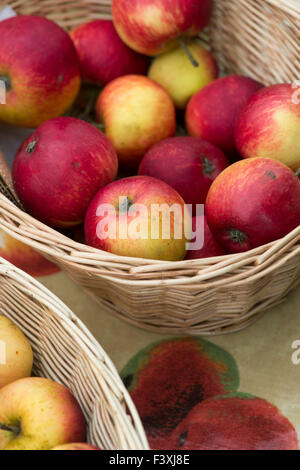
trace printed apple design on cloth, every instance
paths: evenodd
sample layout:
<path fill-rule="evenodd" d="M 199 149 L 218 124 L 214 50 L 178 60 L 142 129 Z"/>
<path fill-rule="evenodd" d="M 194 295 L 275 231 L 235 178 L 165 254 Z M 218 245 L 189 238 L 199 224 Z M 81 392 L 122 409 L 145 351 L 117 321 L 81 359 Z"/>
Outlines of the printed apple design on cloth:
<path fill-rule="evenodd" d="M 178 426 L 175 430 L 170 441 L 172 449 L 186 450 L 190 449 L 197 450 L 298 450 L 298 444 L 297 433 L 289 421 L 275 406 L 260 398 L 245 393 L 236 393 L 219 397 L 215 397 L 198 404 Z"/>
<path fill-rule="evenodd" d="M 199 402 L 214 396 L 236 391 L 239 385 L 239 376 L 237 366 L 232 356 L 221 348 L 205 340 L 193 338 L 177 338 L 152 344 L 142 350 L 130 360 L 121 373 L 121 377 L 128 388 L 142 420 L 151 448 L 156 449 L 169 449 L 169 436 L 172 431 Z"/>
<path fill-rule="evenodd" d="M 130 360 L 121 373 L 122 378 L 130 393 L 142 420 L 148 439 L 150 448 L 161 450 L 229 450 L 233 449 L 250 450 L 291 450 L 298 449 L 298 441 L 297 434 L 292 424 L 276 407 L 265 400 L 249 394 L 236 392 L 239 386 L 239 373 L 235 360 L 227 351 L 203 339 L 182 337 L 158 342 L 143 349 Z"/>

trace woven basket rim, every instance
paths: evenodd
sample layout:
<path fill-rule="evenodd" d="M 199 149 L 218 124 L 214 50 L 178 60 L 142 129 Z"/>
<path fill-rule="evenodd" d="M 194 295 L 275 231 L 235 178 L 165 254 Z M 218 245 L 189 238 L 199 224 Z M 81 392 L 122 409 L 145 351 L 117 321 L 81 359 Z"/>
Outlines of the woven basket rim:
<path fill-rule="evenodd" d="M 299 2 L 298 0 L 265 0 L 265 2 L 270 4 L 271 5 L 276 6 L 276 7 L 293 14 L 298 14 L 300 13 Z"/>
<path fill-rule="evenodd" d="M 293 231 L 288 234 L 283 238 L 240 254 L 230 254 L 217 257 L 194 260 L 185 260 L 174 262 L 120 256 L 88 246 L 73 240 L 35 219 L 12 204 L 5 196 L 1 194 L 0 201 L 1 212 L 0 217 L 1 227 L 12 236 L 40 251 L 66 263 L 75 264 L 79 269 L 88 266 L 98 268 L 105 264 L 113 270 L 100 273 L 98 275 L 113 277 L 115 282 L 123 283 L 119 276 L 123 274 L 127 282 L 144 284 L 148 286 L 157 285 L 162 282 L 167 285 L 175 285 L 180 284 L 178 277 L 182 271 L 183 283 L 200 282 L 214 278 L 213 273 L 207 273 L 203 278 L 202 274 L 215 265 L 216 276 L 225 275 L 233 271 L 228 265 L 230 260 L 234 266 L 244 266 L 248 264 L 258 267 L 259 272 L 269 267 L 268 260 L 278 258 L 283 259 L 289 256 L 290 252 L 298 249 L 296 245 L 300 237 L 300 225 Z M 300 5 L 298 0 L 263 0 L 266 5 L 268 4 L 300 18 Z M 111 0 L 102 0 L 96 5 L 95 0 L 80 0 L 77 7 L 82 9 L 89 5 L 92 11 L 96 11 L 100 18 L 102 13 L 106 16 L 111 6 Z M 170 273 L 173 269 L 176 279 L 166 279 L 154 281 L 143 281 L 135 278 L 140 274 L 161 273 L 165 272 Z M 9 0 L 8 3 L 17 10 L 23 5 L 24 1 L 20 0 L 15 1 Z M 48 9 L 41 4 L 39 7 L 42 14 L 47 14 Z M 7 185 L 13 193 L 11 180 Z M 1 167 L 0 172 L 7 177 L 8 171 L 3 172 Z M 185 271 L 192 271 L 198 275 L 191 276 L 191 272 Z M 49 0 L 49 5 L 53 6 L 51 0 Z M 61 3 L 65 7 L 65 0 Z M 35 1 L 31 4 L 36 7 Z M 54 247 L 55 242 L 58 246 Z"/>
<path fill-rule="evenodd" d="M 27 244 L 41 252 L 52 256 L 65 262 L 76 262 L 77 266 L 93 265 L 96 267 L 104 262 L 121 267 L 127 275 L 125 280 L 114 277 L 115 282 L 128 284 L 130 278 L 139 273 L 178 270 L 177 276 L 180 276 L 180 269 L 185 270 L 190 268 L 199 271 L 207 270 L 207 266 L 215 266 L 216 270 L 224 266 L 225 272 L 231 272 L 233 263 L 244 265 L 251 260 L 256 267 L 263 266 L 270 259 L 278 256 L 281 261 L 286 257 L 290 256 L 291 251 L 298 251 L 299 247 L 295 246 L 300 239 L 300 225 L 284 237 L 278 240 L 242 253 L 230 254 L 216 257 L 174 262 L 125 257 L 106 252 L 75 241 L 60 233 L 24 212 L 2 194 L 0 194 L 1 222 L 1 228 L 9 234 L 20 241 Z M 167 279 L 156 281 L 145 281 L 132 279 L 129 283 L 152 286 L 162 283 L 172 285 L 175 280 Z M 2 219 L 6 216 L 14 220 L 16 225 Z M 52 248 L 54 240 L 63 246 Z M 193 282 L 193 278 L 187 276 L 186 281 L 189 283 Z M 181 279 L 177 284 L 183 284 L 185 280 Z M 213 278 L 213 272 L 207 279 Z M 107 276 L 114 275 L 108 271 Z M 105 273 L 101 276 L 105 279 Z"/>
<path fill-rule="evenodd" d="M 1 257 L 0 258 L 0 274 L 17 284 L 18 288 L 26 292 L 30 291 L 30 297 L 47 307 L 64 325 L 67 329 L 69 334 L 76 343 L 81 349 L 92 365 L 98 377 L 110 382 L 118 393 L 113 396 L 110 402 L 115 419 L 120 421 L 124 430 L 126 429 L 126 434 L 129 446 L 132 450 L 141 449 L 148 449 L 148 445 L 145 433 L 139 416 L 130 396 L 121 379 L 113 363 L 100 344 L 81 320 L 54 294 L 47 288 L 38 281 L 33 278 Z M 0 309 L 5 313 L 5 306 L 0 303 Z M 126 405 L 123 407 L 116 405 L 122 402 Z"/>

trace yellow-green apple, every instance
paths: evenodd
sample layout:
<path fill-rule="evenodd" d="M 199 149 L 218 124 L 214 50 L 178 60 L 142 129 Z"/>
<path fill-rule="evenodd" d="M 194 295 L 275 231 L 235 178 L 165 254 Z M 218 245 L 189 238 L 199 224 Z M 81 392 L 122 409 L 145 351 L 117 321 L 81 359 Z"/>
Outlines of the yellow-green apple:
<path fill-rule="evenodd" d="M 33 216 L 50 225 L 57 227 L 69 227 L 78 225 L 83 221 L 86 210 L 91 200 L 100 188 L 114 180 L 117 174 L 118 166 L 117 156 L 111 144 L 104 134 L 89 123 L 71 117 L 62 117 L 50 120 L 44 123 L 23 143 L 14 160 L 12 173 L 14 185 L 17 193 L 26 208 Z"/>
<path fill-rule="evenodd" d="M 50 275 L 60 271 L 60 268 L 53 263 L 49 261 L 43 256 L 29 246 L 10 236 L 4 230 L 0 229 L 0 256 L 32 276 L 37 277 Z"/>
<path fill-rule="evenodd" d="M 12 382 L 24 377 L 30 377 L 33 363 L 33 353 L 29 342 L 21 330 L 9 319 L 3 315 L 0 315 L 0 389 Z"/>
<path fill-rule="evenodd" d="M 279 239 L 286 235 L 300 224 L 300 180 L 292 170 L 281 162 L 268 158 L 250 158 L 235 163 L 223 171 L 216 179 L 211 186 L 207 196 L 205 212 L 209 226 L 217 241 L 225 248 L 228 253 L 242 252 Z"/>
<path fill-rule="evenodd" d="M 186 204 L 192 204 L 194 213 L 197 204 L 204 204 L 210 186 L 214 180 L 229 164 L 229 162 L 222 151 L 214 145 L 199 138 L 183 136 L 166 139 L 153 146 L 146 154 L 142 160 L 138 171 L 139 175 L 151 176 L 164 181 L 176 190 L 182 197 Z"/>
<path fill-rule="evenodd" d="M 194 238 L 188 248 L 186 258 L 184 259 L 188 260 L 204 258 L 221 256 L 226 254 L 222 246 L 217 242 L 212 233 L 209 227 L 205 216 L 202 215 L 193 217 L 192 222 L 192 226 L 193 234 L 196 234 Z M 193 245 L 197 239 L 203 242 L 202 247 L 198 249 L 194 249 Z"/>
<path fill-rule="evenodd" d="M 0 119 L 10 124 L 23 127 L 34 128 L 47 120 L 64 114 L 74 101 L 79 91 L 81 79 L 78 57 L 72 41 L 68 34 L 52 21 L 42 17 L 20 15 L 0 22 L 0 79 L 6 84 L 6 104 L 0 106 Z"/>
<path fill-rule="evenodd" d="M 120 76 L 131 74 L 146 74 L 148 66 L 148 59 L 132 50 L 122 42 L 115 29 L 112 21 L 106 20 L 96 20 L 80 25 L 70 33 L 78 54 L 82 74 L 84 82 L 90 82 L 102 86 Z"/>
<path fill-rule="evenodd" d="M 244 158 L 253 157 L 267 157 L 276 159 L 286 164 L 292 169 L 296 171 L 300 168 L 300 102 L 295 95 L 295 90 L 291 84 L 278 84 L 263 89 L 254 94 L 248 103 L 244 108 L 237 123 L 235 134 L 237 149 Z"/>
<path fill-rule="evenodd" d="M 84 416 L 76 399 L 66 387 L 49 379 L 34 377 L 18 380 L 0 389 L 0 450 L 48 450 L 59 445 L 71 442 L 85 442 L 86 428 Z"/>
<path fill-rule="evenodd" d="M 59 450 L 66 451 L 72 451 L 77 450 L 81 451 L 96 450 L 100 450 L 99 448 L 90 444 L 86 443 L 70 443 L 58 446 L 57 446 L 50 450 L 55 450 L 55 451 Z"/>
<path fill-rule="evenodd" d="M 180 47 L 165 53 L 159 56 L 154 59 L 148 73 L 149 78 L 163 86 L 169 93 L 178 109 L 184 109 L 192 96 L 200 90 L 218 77 L 218 66 L 212 54 L 195 41 L 188 41 L 187 46 L 194 59 L 198 62 L 198 67 L 193 66 L 184 50 Z"/>
<path fill-rule="evenodd" d="M 191 238 L 191 217 L 188 211 L 184 209 L 184 201 L 176 191 L 164 182 L 148 176 L 135 176 L 116 181 L 101 189 L 92 201 L 85 218 L 85 237 L 88 245 L 119 255 L 123 256 L 172 261 L 179 261 L 185 257 L 187 240 Z"/>
<path fill-rule="evenodd" d="M 96 109 L 97 115 L 99 122 L 104 122 L 107 136 L 112 143 L 117 152 L 121 164 L 128 167 L 136 167 L 148 149 L 156 143 L 175 134 L 176 124 L 175 108 L 171 98 L 164 88 L 148 78 L 143 76 L 133 75 L 127 75 L 116 79 L 108 84 L 101 93 L 97 102 Z"/>
<path fill-rule="evenodd" d="M 124 42 L 130 47 L 138 52 L 148 55 L 153 56 L 172 48 L 178 44 L 178 38 L 193 37 L 197 35 L 208 23 L 210 19 L 212 11 L 212 0 L 116 0 L 112 0 L 112 7 L 113 20 L 118 33 Z"/>
<path fill-rule="evenodd" d="M 234 157 L 236 153 L 234 132 L 237 120 L 243 108 L 255 92 L 263 86 L 263 85 L 252 79 L 247 77 L 235 75 L 231 75 L 217 80 L 209 84 L 203 88 L 192 97 L 188 104 L 186 112 L 186 124 L 188 132 L 191 136 L 200 137 L 218 146 L 230 157 Z"/>

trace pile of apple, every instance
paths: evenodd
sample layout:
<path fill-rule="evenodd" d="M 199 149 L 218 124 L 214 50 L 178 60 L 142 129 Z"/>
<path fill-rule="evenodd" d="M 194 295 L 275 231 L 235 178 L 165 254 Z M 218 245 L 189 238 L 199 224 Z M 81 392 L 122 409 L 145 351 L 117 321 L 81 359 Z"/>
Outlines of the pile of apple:
<path fill-rule="evenodd" d="M 13 164 L 13 179 L 16 192 L 28 212 L 48 225 L 64 230 L 84 224 L 85 240 L 88 245 L 122 256 L 174 261 L 220 255 L 245 251 L 281 238 L 300 225 L 300 101 L 292 84 L 279 84 L 266 87 L 249 77 L 234 75 L 218 78 L 218 66 L 212 54 L 201 44 L 197 35 L 210 21 L 213 0 L 112 0 L 113 21 L 98 20 L 83 24 L 68 34 L 51 21 L 41 17 L 20 16 L 0 22 L 0 77 L 7 85 L 7 104 L 0 107 L 0 120 L 14 125 L 37 128 L 18 151 Z M 155 204 L 170 206 L 177 204 L 184 210 L 185 204 L 191 206 L 192 231 L 179 239 L 174 236 L 177 227 L 174 221 L 168 240 L 160 234 L 155 240 L 151 235 L 151 219 L 146 232 L 138 238 L 111 236 L 109 230 L 116 221 L 104 214 L 103 209 L 108 203 L 116 209 L 118 227 L 126 226 L 135 219 L 132 208 L 142 204 L 149 209 Z M 65 115 L 76 98 L 82 83 L 100 87 L 94 105 L 88 104 L 88 121 Z M 187 250 L 188 243 L 204 225 L 204 247 L 198 250 Z M 197 215 L 196 207 L 205 204 L 205 217 Z"/>
<path fill-rule="evenodd" d="M 90 444 L 85 443 L 86 435 L 86 424 L 83 414 L 77 401 L 67 388 L 60 384 L 49 379 L 31 376 L 33 361 L 33 354 L 30 344 L 24 334 L 14 323 L 4 316 L 0 314 L 0 450 L 100 450 Z"/>

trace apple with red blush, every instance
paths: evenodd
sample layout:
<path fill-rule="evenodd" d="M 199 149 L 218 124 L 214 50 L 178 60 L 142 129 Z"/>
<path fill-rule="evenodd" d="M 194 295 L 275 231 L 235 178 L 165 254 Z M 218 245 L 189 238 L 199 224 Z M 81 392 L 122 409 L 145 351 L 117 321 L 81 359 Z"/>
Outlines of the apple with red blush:
<path fill-rule="evenodd" d="M 101 92 L 96 104 L 96 113 L 98 122 L 104 124 L 106 135 L 113 145 L 118 155 L 119 161 L 123 167 L 133 169 L 137 168 L 142 158 L 149 149 L 158 142 L 174 135 L 176 130 L 176 116 L 174 103 L 166 90 L 161 86 L 147 77 L 139 75 L 127 75 L 118 78 L 109 83 Z"/>
<path fill-rule="evenodd" d="M 186 204 L 191 204 L 195 213 L 197 204 L 204 204 L 209 189 L 214 179 L 230 164 L 223 152 L 214 145 L 199 138 L 195 138 L 183 136 L 166 139 L 158 143 L 147 152 L 141 162 L 139 167 L 138 174 L 155 177 L 165 182 L 175 189 L 182 197 Z"/>
<path fill-rule="evenodd" d="M 0 450 L 47 450 L 56 446 L 72 442 L 84 442 L 86 435 L 86 425 L 84 416 L 76 399 L 66 387 L 49 379 L 37 377 L 27 377 L 15 381 L 7 385 L 0 390 Z"/>
<path fill-rule="evenodd" d="M 78 57 L 74 46 L 68 34 L 59 26 L 52 21 L 44 17 L 27 15 L 19 15 L 0 22 L 0 80 L 5 83 L 6 93 L 6 105 L 0 105 L 0 120 L 15 126 L 35 128 L 47 120 L 63 115 L 73 103 L 80 89 L 81 79 Z"/>
<path fill-rule="evenodd" d="M 28 245 L 14 238 L 1 229 L 0 230 L 0 256 L 28 274 L 34 277 L 47 276 L 59 272 L 60 268 L 56 265 L 48 260 L 35 250 Z"/>
<path fill-rule="evenodd" d="M 69 443 L 67 444 L 63 444 L 59 446 L 57 446 L 50 450 L 59 451 L 79 451 L 102 450 L 97 447 L 87 443 Z"/>
<path fill-rule="evenodd" d="M 295 88 L 290 84 L 277 84 L 265 88 L 255 93 L 247 104 L 243 109 L 236 126 L 235 133 L 235 138 L 236 146 L 239 152 L 244 158 L 259 157 L 266 157 L 273 158 L 280 161 L 296 171 L 300 168 L 300 102 L 295 93 Z"/>
<path fill-rule="evenodd" d="M 147 58 L 137 53 L 131 49 L 121 40 L 116 31 L 112 21 L 101 19 L 88 22 L 80 25 L 73 29 L 70 34 L 77 51 L 83 79 L 86 82 L 98 85 L 103 86 L 120 76 L 131 74 L 139 74 L 146 75 L 149 63 Z"/>
<path fill-rule="evenodd" d="M 211 17 L 213 4 L 212 0 L 166 0 L 162 1 L 152 0 L 112 0 L 112 11 L 114 24 L 118 33 L 123 41 L 131 48 L 136 51 L 146 55 L 153 56 L 164 52 L 178 45 L 178 40 L 181 39 L 194 37 L 207 26 Z"/>
<path fill-rule="evenodd" d="M 191 98 L 188 104 L 186 112 L 186 125 L 189 135 L 196 137 L 200 137 L 216 145 L 223 150 L 228 157 L 232 159 L 236 159 L 235 135 L 235 128 L 237 120 L 244 107 L 255 92 L 264 86 L 262 84 L 248 77 L 236 75 L 231 75 L 214 81 L 203 88 Z"/>
<path fill-rule="evenodd" d="M 300 180 L 291 169 L 279 161 L 268 158 L 248 158 L 235 163 L 223 171 L 216 179 L 211 186 L 207 197 L 205 210 L 208 223 L 213 235 L 228 253 L 243 252 L 277 240 L 283 237 L 300 225 Z"/>
<path fill-rule="evenodd" d="M 186 254 L 187 241 L 191 239 L 191 218 L 189 211 L 185 211 L 184 202 L 180 195 L 171 187 L 163 181 L 147 176 L 134 176 L 115 181 L 101 189 L 92 200 L 85 217 L 85 235 L 86 243 L 90 246 L 121 256 L 170 261 L 178 261 L 183 260 Z"/>
<path fill-rule="evenodd" d="M 103 133 L 90 124 L 78 119 L 67 117 L 62 117 L 44 122 L 23 144 L 16 155 L 13 165 L 12 174 L 15 189 L 25 208 L 36 218 L 54 227 L 66 228 L 78 225 L 83 222 L 85 213 L 93 197 L 99 189 L 115 179 L 118 171 L 118 161 L 116 153 L 109 141 Z"/>
<path fill-rule="evenodd" d="M 192 230 L 194 235 L 195 233 L 195 238 L 191 240 L 191 244 L 188 248 L 187 253 L 185 260 L 189 260 L 221 256 L 226 254 L 224 249 L 217 241 L 213 235 L 209 227 L 205 216 L 203 215 L 193 217 L 192 222 Z M 198 248 L 194 249 L 193 246 L 194 242 L 200 243 L 202 246 Z"/>

